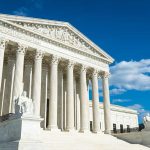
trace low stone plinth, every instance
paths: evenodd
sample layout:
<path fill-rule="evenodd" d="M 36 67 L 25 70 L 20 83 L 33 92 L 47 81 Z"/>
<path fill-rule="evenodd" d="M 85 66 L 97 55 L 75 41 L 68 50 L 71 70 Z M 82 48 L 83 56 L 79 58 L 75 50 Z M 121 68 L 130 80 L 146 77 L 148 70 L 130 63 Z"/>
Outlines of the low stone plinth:
<path fill-rule="evenodd" d="M 9 150 L 20 150 L 21 145 L 29 145 L 26 147 L 29 147 L 29 150 L 33 148 L 33 144 L 34 146 L 38 144 L 40 147 L 41 139 L 41 132 L 42 130 L 40 126 L 40 122 L 43 120 L 41 118 L 37 118 L 32 116 L 33 117 L 27 116 L 22 116 L 22 117 L 14 119 L 7 120 L 0 123 L 0 149 L 5 148 Z M 21 150 L 23 150 L 22 148 Z"/>

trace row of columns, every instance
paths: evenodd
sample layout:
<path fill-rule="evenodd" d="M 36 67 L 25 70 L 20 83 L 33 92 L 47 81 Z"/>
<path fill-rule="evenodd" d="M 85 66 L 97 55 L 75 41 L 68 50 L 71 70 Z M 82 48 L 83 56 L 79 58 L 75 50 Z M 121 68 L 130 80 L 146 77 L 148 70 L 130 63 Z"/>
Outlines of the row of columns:
<path fill-rule="evenodd" d="M 57 129 L 57 116 L 58 82 L 58 68 L 59 58 L 56 56 L 52 55 L 52 57 L 50 60 L 50 95 L 49 108 L 48 129 L 53 130 Z M 87 70 L 86 66 L 82 65 L 81 64 L 80 71 L 80 93 L 81 97 L 80 102 L 80 130 L 81 132 L 85 132 L 89 130 L 89 115 L 88 117 L 89 111 L 88 96 L 87 91 L 86 74 Z M 33 88 L 32 95 L 34 107 L 34 113 L 35 117 L 40 117 L 40 107 L 41 93 L 42 65 L 42 61 L 43 55 L 41 51 L 36 51 L 35 57 L 34 59 Z M 66 108 L 66 127 L 67 131 L 74 130 L 74 101 L 73 80 L 73 76 L 74 62 L 70 61 L 68 61 L 67 68 L 67 85 Z M 13 92 L 13 98 L 15 97 L 16 98 L 20 95 L 23 90 L 23 78 L 24 62 L 24 58 L 26 51 L 28 47 L 27 47 L 23 45 L 19 45 L 17 50 L 16 53 L 16 61 L 14 77 Z M 93 70 L 92 77 L 92 88 L 93 102 L 92 100 L 93 106 L 93 132 L 99 132 L 100 128 L 99 106 L 98 85 L 98 74 L 97 70 Z M 111 118 L 110 117 L 110 107 L 109 92 L 108 77 L 104 73 L 102 77 L 103 82 L 104 102 L 105 127 L 105 133 L 110 133 Z M 1 84 L 2 76 L 4 53 L 5 48 L 4 43 L 0 43 L 0 79 L 0 86 Z M 12 112 L 14 112 L 14 104 L 12 104 Z"/>

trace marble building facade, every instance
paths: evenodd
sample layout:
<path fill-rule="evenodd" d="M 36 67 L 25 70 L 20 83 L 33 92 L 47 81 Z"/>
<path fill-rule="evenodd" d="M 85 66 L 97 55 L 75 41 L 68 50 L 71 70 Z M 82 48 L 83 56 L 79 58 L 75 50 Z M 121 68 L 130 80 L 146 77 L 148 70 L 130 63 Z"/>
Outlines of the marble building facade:
<path fill-rule="evenodd" d="M 34 116 L 45 119 L 41 122 L 41 127 L 50 131 L 55 130 L 70 131 L 77 130 L 81 132 L 89 132 L 89 106 L 88 89 L 89 81 L 92 81 L 92 111 L 93 125 L 92 123 L 93 132 L 98 133 L 100 130 L 100 112 L 99 105 L 98 84 L 98 80 L 102 80 L 104 102 L 103 106 L 104 112 L 104 126 L 105 133 L 110 133 L 112 127 L 110 102 L 109 93 L 109 65 L 115 60 L 105 52 L 68 23 L 31 18 L 5 15 L 0 14 L 0 19 L 0 115 L 4 115 L 10 113 L 15 113 L 15 108 L 14 99 L 18 98 L 25 90 L 27 93 L 27 97 L 32 99 L 33 103 L 33 112 Z"/>

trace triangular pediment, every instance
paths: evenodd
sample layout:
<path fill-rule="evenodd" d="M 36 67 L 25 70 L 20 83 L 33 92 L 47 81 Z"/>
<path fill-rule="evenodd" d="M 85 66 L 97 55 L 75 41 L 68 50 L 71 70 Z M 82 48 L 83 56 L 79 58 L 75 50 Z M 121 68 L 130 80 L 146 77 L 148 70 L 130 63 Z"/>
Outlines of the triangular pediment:
<path fill-rule="evenodd" d="M 87 53 L 103 59 L 107 61 L 109 62 L 107 63 L 111 63 L 113 62 L 113 58 L 96 45 L 85 36 L 81 33 L 75 28 L 71 25 L 69 23 L 56 21 L 52 21 L 40 19 L 31 18 L 18 16 L 4 15 L 0 15 L 0 19 L 1 18 L 10 22 L 25 29 L 31 31 L 29 32 L 39 33 L 39 34 L 55 40 L 56 41 L 60 42 L 73 47 L 81 50 Z"/>

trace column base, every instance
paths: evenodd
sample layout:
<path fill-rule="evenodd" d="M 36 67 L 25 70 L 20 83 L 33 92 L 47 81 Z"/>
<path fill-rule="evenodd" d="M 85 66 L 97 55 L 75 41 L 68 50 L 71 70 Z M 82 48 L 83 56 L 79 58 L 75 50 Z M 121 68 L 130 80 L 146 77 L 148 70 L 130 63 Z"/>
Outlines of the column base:
<path fill-rule="evenodd" d="M 105 129 L 104 134 L 111 134 L 111 131 L 110 130 L 106 130 Z"/>
<path fill-rule="evenodd" d="M 90 133 L 90 130 L 88 129 L 80 129 L 79 132 L 82 133 Z"/>
<path fill-rule="evenodd" d="M 101 134 L 103 132 L 100 130 L 96 131 L 91 131 L 96 134 Z"/>
<path fill-rule="evenodd" d="M 73 127 L 73 129 L 66 129 L 65 132 L 69 132 L 72 133 L 77 132 L 77 129 L 76 131 Z"/>
<path fill-rule="evenodd" d="M 53 132 L 60 132 L 61 130 L 57 128 L 59 127 L 55 126 L 52 126 L 50 125 L 45 129 L 50 131 Z"/>

